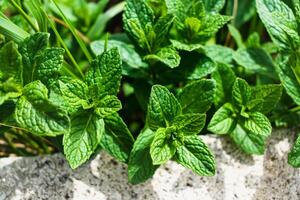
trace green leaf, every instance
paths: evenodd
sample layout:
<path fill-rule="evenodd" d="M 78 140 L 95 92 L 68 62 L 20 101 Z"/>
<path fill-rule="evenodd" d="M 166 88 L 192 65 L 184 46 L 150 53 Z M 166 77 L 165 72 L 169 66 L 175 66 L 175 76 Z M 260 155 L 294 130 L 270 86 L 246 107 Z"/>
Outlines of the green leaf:
<path fill-rule="evenodd" d="M 266 138 L 265 136 L 252 133 L 250 131 L 246 131 L 242 126 L 238 124 L 234 130 L 232 131 L 231 136 L 235 142 L 235 143 L 241 147 L 243 151 L 250 154 L 254 154 L 261 155 L 264 153 L 265 147 L 265 142 Z"/>
<path fill-rule="evenodd" d="M 194 81 L 189 84 L 182 89 L 179 93 L 178 96 L 178 100 L 181 104 L 183 113 L 204 113 L 209 110 L 213 102 L 216 90 L 216 85 L 214 81 L 212 80 L 197 80 L 199 81 Z"/>
<path fill-rule="evenodd" d="M 212 61 L 209 57 L 203 56 L 202 57 L 198 59 L 200 60 L 197 62 L 195 62 L 196 65 L 194 69 L 191 74 L 188 75 L 188 79 L 191 80 L 198 80 L 204 78 L 215 71 L 216 69 L 216 63 Z M 182 73 L 179 75 L 182 76 Z M 179 68 L 178 68 L 179 70 L 181 69 Z M 173 72 L 172 75 L 174 74 Z M 185 67 L 184 65 L 183 67 Z"/>
<path fill-rule="evenodd" d="M 126 125 L 120 116 L 116 113 L 115 113 L 104 118 L 105 126 L 105 131 L 103 136 L 101 140 L 101 147 L 105 150 L 111 155 L 118 160 L 122 162 L 127 162 L 129 158 L 130 152 L 132 148 L 134 141 L 134 139 Z"/>
<path fill-rule="evenodd" d="M 119 99 L 115 96 L 107 95 L 109 96 L 106 96 L 97 102 L 97 107 L 95 108 L 95 112 L 99 117 L 103 118 L 117 112 L 118 111 L 122 109 L 122 105 Z"/>
<path fill-rule="evenodd" d="M 98 116 L 89 111 L 79 113 L 71 118 L 71 131 L 66 133 L 65 134 L 63 140 L 64 152 L 69 163 L 72 169 L 74 169 L 78 167 L 82 164 L 87 161 L 94 152 L 100 143 L 105 129 L 104 126 L 104 120 L 99 118 Z"/>
<path fill-rule="evenodd" d="M 199 50 L 203 49 L 205 47 L 201 44 L 187 44 L 183 42 L 176 40 L 171 40 L 171 42 L 174 48 L 180 50 L 192 52 L 192 51 Z"/>
<path fill-rule="evenodd" d="M 224 105 L 215 113 L 210 122 L 207 129 L 212 132 L 216 134 L 229 134 L 232 130 L 236 124 L 234 117 L 234 110 L 231 104 L 229 103 L 228 103 Z"/>
<path fill-rule="evenodd" d="M 230 16 L 226 16 L 218 14 L 213 14 L 209 15 L 206 15 L 205 20 L 205 22 L 201 31 L 198 33 L 199 37 L 209 38 L 213 36 L 216 32 L 217 33 L 220 28 L 221 28 L 231 20 L 231 18 Z"/>
<path fill-rule="evenodd" d="M 230 33 L 234 39 L 238 47 L 239 48 L 244 49 L 245 47 L 243 39 L 241 35 L 241 34 L 237 28 L 232 25 L 228 25 L 228 28 Z"/>
<path fill-rule="evenodd" d="M 299 83 L 292 70 L 288 64 L 288 58 L 284 57 L 286 58 L 282 58 L 276 66 L 276 70 L 279 77 L 287 93 L 294 101 L 297 105 L 300 105 L 300 90 Z"/>
<path fill-rule="evenodd" d="M 165 0 L 166 6 L 168 10 L 168 13 L 173 14 L 180 20 L 182 21 L 186 16 L 187 3 L 190 4 L 190 2 L 188 3 L 187 1 L 183 0 Z"/>
<path fill-rule="evenodd" d="M 8 38 L 13 40 L 18 43 L 23 41 L 26 38 L 30 36 L 30 34 L 15 24 L 10 20 L 1 12 L 0 13 L 0 33 L 7 37 Z"/>
<path fill-rule="evenodd" d="M 240 65 L 244 67 L 251 72 L 264 74 L 264 75 L 268 76 L 275 77 L 274 73 L 273 73 L 275 68 L 274 64 L 270 55 L 262 49 L 260 48 L 249 48 L 245 49 L 241 49 L 234 53 L 234 60 Z"/>
<path fill-rule="evenodd" d="M 205 125 L 206 121 L 206 115 L 204 114 L 196 114 L 192 113 L 190 114 L 186 114 L 177 116 L 174 120 L 173 124 L 176 128 L 176 130 L 177 130 L 184 133 L 184 135 L 196 135 L 201 132 L 201 131 Z"/>
<path fill-rule="evenodd" d="M 155 132 L 155 136 L 151 145 L 150 150 L 151 157 L 153 161 L 153 165 L 161 165 L 165 163 L 172 158 L 175 154 L 176 150 L 175 146 L 173 146 L 170 140 L 169 141 L 170 137 L 167 132 L 166 129 L 162 128 L 160 128 Z"/>
<path fill-rule="evenodd" d="M 117 47 L 120 51 L 121 58 L 123 62 L 123 67 L 122 71 L 123 75 L 124 75 L 136 78 L 137 77 L 144 77 L 146 72 L 144 72 L 146 67 L 146 65 L 142 60 L 140 56 L 135 50 L 133 45 L 127 44 L 123 42 L 115 40 L 109 40 L 108 43 L 108 47 L 107 47 L 109 50 Z M 105 49 L 105 41 L 95 41 L 91 43 L 91 48 L 94 54 L 97 56 L 103 53 Z"/>
<path fill-rule="evenodd" d="M 22 62 L 22 58 L 17 49 L 17 47 L 13 42 L 9 42 L 3 46 L 0 51 L 0 61 L 1 65 L 0 72 L 0 105 L 2 105 L 5 101 L 19 97 L 22 93 L 23 82 L 22 75 L 23 71 Z"/>
<path fill-rule="evenodd" d="M 205 7 L 208 12 L 217 13 L 221 11 L 225 4 L 225 0 L 204 0 Z"/>
<path fill-rule="evenodd" d="M 246 119 L 244 123 L 244 127 L 251 132 L 251 133 L 268 137 L 271 133 L 272 132 L 272 128 L 271 124 L 266 116 L 259 112 L 255 112 L 250 114 L 248 119 Z"/>
<path fill-rule="evenodd" d="M 125 11 L 123 15 L 124 27 L 124 28 L 128 35 L 134 39 L 141 47 L 145 49 L 145 45 L 143 41 L 143 40 L 147 40 L 146 38 L 148 29 L 153 26 L 152 23 L 154 19 L 154 14 L 150 7 L 148 6 L 144 0 L 127 0 L 126 2 Z"/>
<path fill-rule="evenodd" d="M 121 60 L 119 52 L 117 48 L 114 48 L 105 52 L 99 56 L 93 61 L 92 60 L 91 66 L 86 75 L 86 81 L 88 84 L 90 90 L 90 94 L 93 99 L 98 99 L 106 95 L 117 95 L 120 86 L 121 76 L 121 68 L 122 70 Z"/>
<path fill-rule="evenodd" d="M 32 35 L 24 40 L 20 45 L 19 48 L 19 52 L 21 53 L 22 57 L 24 71 L 23 74 L 23 79 L 25 84 L 30 82 L 35 79 L 34 78 L 34 74 L 36 65 L 36 58 L 41 54 L 42 50 L 43 52 L 47 47 L 49 39 L 49 34 L 47 33 L 37 33 L 33 35 Z"/>
<path fill-rule="evenodd" d="M 179 54 L 174 48 L 170 47 L 163 47 L 165 48 L 161 48 L 156 54 L 151 54 L 144 57 L 145 60 L 156 61 L 158 61 L 166 65 L 171 68 L 175 68 L 179 66 L 181 58 L 179 55 Z"/>
<path fill-rule="evenodd" d="M 64 101 L 67 105 L 68 112 L 71 114 L 75 113 L 77 111 L 81 108 L 85 108 L 89 107 L 89 103 L 87 95 L 88 93 L 88 88 L 86 84 L 80 80 L 76 79 L 75 79 L 68 82 L 64 82 L 58 79 L 58 83 L 59 87 L 57 93 L 62 97 Z"/>
<path fill-rule="evenodd" d="M 56 78 L 60 75 L 60 71 L 62 67 L 64 59 L 64 49 L 60 48 L 48 48 L 50 49 L 45 49 L 42 54 L 37 57 L 36 60 L 37 65 L 35 69 L 34 68 L 32 72 L 34 76 L 35 75 L 34 79 L 38 79 L 44 82 L 44 83 L 48 83 L 52 81 L 50 80 Z"/>
<path fill-rule="evenodd" d="M 15 83 L 13 79 L 11 79 L 9 80 L 3 84 L 0 84 L 0 105 L 1 105 L 7 101 L 13 99 L 14 99 L 22 95 L 22 88 L 18 85 Z"/>
<path fill-rule="evenodd" d="M 154 85 L 152 88 L 150 96 L 150 101 L 148 107 L 147 120 L 147 124 L 152 130 L 156 130 L 159 128 L 167 127 L 170 123 L 171 124 L 175 117 L 181 113 L 181 107 L 178 101 L 173 94 L 169 92 L 169 91 L 166 87 L 158 85 Z"/>
<path fill-rule="evenodd" d="M 216 84 L 216 93 L 215 97 L 214 102 L 217 106 L 219 106 L 227 102 L 231 101 L 232 97 L 232 88 L 236 79 L 235 73 L 233 71 L 230 67 L 224 64 L 219 64 L 217 67 L 217 69 L 214 73 L 213 71 L 212 78 L 215 80 Z"/>
<path fill-rule="evenodd" d="M 252 88 L 251 100 L 252 99 L 261 99 L 263 100 L 261 108 L 258 110 L 256 110 L 260 112 L 266 114 L 273 110 L 276 106 L 278 103 L 282 95 L 282 86 L 280 85 L 271 84 L 267 85 L 260 85 Z"/>
<path fill-rule="evenodd" d="M 272 39 L 280 48 L 288 51 L 298 47 L 300 40 L 298 33 L 298 27 L 297 22 L 292 10 L 281 0 L 256 0 L 256 4 L 259 15 L 266 28 Z"/>
<path fill-rule="evenodd" d="M 240 78 L 237 78 L 233 86 L 232 94 L 233 98 L 233 103 L 237 106 L 239 107 L 246 106 L 248 102 L 251 95 L 251 89 L 250 87 L 246 81 Z"/>
<path fill-rule="evenodd" d="M 155 135 L 150 129 L 146 129 L 140 133 L 134 145 L 130 155 L 128 166 L 128 174 L 129 182 L 133 184 L 136 184 L 144 182 L 148 179 L 152 177 L 155 171 L 155 170 L 159 167 L 152 164 L 152 159 L 150 153 L 150 146 L 153 140 Z"/>
<path fill-rule="evenodd" d="M 288 162 L 291 166 L 299 168 L 300 166 L 300 137 L 298 137 L 291 151 L 288 155 Z"/>
<path fill-rule="evenodd" d="M 12 42 L 8 42 L 1 48 L 0 53 L 0 60 L 1 64 L 0 73 L 0 82 L 4 82 L 8 80 L 9 79 L 13 79 L 13 81 L 17 84 L 22 85 L 23 83 L 22 75 L 23 71 L 22 61 L 22 57 L 18 51 L 17 46 L 16 44 Z"/>
<path fill-rule="evenodd" d="M 42 4 L 40 1 L 41 0 L 26 0 L 25 3 L 26 6 L 29 11 L 34 17 L 38 24 L 39 28 L 39 30 L 43 32 L 47 32 L 48 26 L 47 22 L 47 18 L 46 18 L 45 14 L 42 9 L 41 9 L 43 5 Z"/>
<path fill-rule="evenodd" d="M 155 35 L 156 33 L 155 41 L 154 41 L 156 46 L 160 46 L 168 40 L 169 39 L 165 36 L 168 36 L 169 31 L 172 25 L 174 20 L 174 16 L 170 14 L 167 14 L 167 15 L 160 17 L 153 27 L 154 29 Z"/>
<path fill-rule="evenodd" d="M 69 126 L 70 122 L 65 112 L 61 111 L 48 100 L 48 91 L 46 87 L 39 81 L 35 81 L 25 86 L 23 90 L 23 94 L 17 102 L 15 113 L 15 117 L 17 122 L 21 127 L 26 129 L 34 134 L 41 136 L 55 136 L 65 134 L 69 132 Z"/>
<path fill-rule="evenodd" d="M 231 64 L 233 60 L 233 55 L 234 51 L 230 48 L 224 46 L 218 45 L 208 45 L 210 46 L 205 46 L 204 49 L 205 54 L 214 61 L 220 63 Z"/>
<path fill-rule="evenodd" d="M 214 157 L 208 148 L 202 140 L 196 136 L 188 136 L 190 137 L 186 137 L 184 141 L 184 145 L 181 146 L 177 148 L 176 155 L 176 161 L 180 164 L 190 169 L 194 172 L 201 176 L 213 176 L 215 173 L 215 162 Z"/>

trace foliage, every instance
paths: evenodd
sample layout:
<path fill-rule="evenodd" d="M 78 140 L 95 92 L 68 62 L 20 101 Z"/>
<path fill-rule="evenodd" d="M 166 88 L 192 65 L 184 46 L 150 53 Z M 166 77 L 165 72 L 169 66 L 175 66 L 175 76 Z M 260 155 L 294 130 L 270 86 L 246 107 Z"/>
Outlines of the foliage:
<path fill-rule="evenodd" d="M 73 1 L 37 0 L 20 2 L 12 0 L 0 3 L 0 106 L 0 136 L 11 145 L 13 152 L 19 155 L 34 155 L 14 147 L 15 137 L 30 146 L 36 154 L 51 153 L 57 151 L 63 152 L 70 165 L 74 169 L 87 162 L 94 155 L 103 150 L 119 161 L 127 164 L 129 181 L 133 184 L 141 183 L 152 177 L 158 167 L 172 160 L 202 176 L 213 176 L 217 170 L 214 155 L 202 139 L 204 135 L 216 134 L 231 138 L 232 142 L 247 154 L 264 154 L 266 143 L 272 132 L 272 127 L 295 127 L 300 121 L 300 35 L 300 3 L 296 0 L 291 1 L 273 0 L 239 1 L 227 0 L 129 0 L 112 5 L 106 0 L 96 2 L 79 0 Z M 300 137 L 289 155 L 289 164 L 295 167 L 300 167 Z M 117 22 L 110 25 L 110 20 L 116 16 Z M 105 36 L 104 32 L 112 33 Z"/>

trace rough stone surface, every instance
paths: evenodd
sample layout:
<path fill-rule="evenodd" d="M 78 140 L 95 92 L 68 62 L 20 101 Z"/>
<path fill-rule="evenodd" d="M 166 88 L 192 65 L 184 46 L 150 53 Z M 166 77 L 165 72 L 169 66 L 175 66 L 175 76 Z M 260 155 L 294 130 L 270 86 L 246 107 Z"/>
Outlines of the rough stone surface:
<path fill-rule="evenodd" d="M 218 167 L 216 177 L 200 177 L 173 162 L 169 162 L 158 170 L 152 180 L 140 185 L 134 186 L 128 184 L 126 166 L 115 161 L 106 153 L 102 153 L 90 162 L 75 171 L 71 170 L 61 154 L 31 158 L 8 158 L 0 159 L 0 199 L 25 200 L 45 199 L 54 200 L 70 199 L 83 200 L 143 200 L 154 200 L 158 199 L 165 200 L 236 200 L 248 200 L 252 199 L 263 200 L 275 199 L 282 200 L 295 200 L 300 199 L 300 170 L 291 168 L 287 163 L 287 155 L 294 136 L 293 131 L 282 130 L 274 132 L 268 143 L 268 148 L 264 156 L 248 156 L 243 153 L 225 137 L 206 136 L 202 137 L 215 153 Z"/>

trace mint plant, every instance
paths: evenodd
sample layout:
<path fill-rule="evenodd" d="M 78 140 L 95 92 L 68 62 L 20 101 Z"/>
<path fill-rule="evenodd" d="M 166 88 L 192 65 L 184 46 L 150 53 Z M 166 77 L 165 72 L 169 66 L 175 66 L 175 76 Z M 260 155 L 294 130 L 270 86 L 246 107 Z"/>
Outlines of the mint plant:
<path fill-rule="evenodd" d="M 115 3 L 105 0 L 99 2 L 84 0 L 67 1 L 46 0 L 20 1 L 0 1 L 0 144 L 5 144 L 5 155 L 13 154 L 23 156 L 46 154 L 60 152 L 64 154 L 72 169 L 78 168 L 101 151 L 105 151 L 117 160 L 128 165 L 129 182 L 133 184 L 141 183 L 151 178 L 159 167 L 169 161 L 174 161 L 201 176 L 213 176 L 218 169 L 213 153 L 201 138 L 208 137 L 212 134 L 231 137 L 232 143 L 246 154 L 263 154 L 273 128 L 297 128 L 300 122 L 299 57 L 299 43 L 300 3 L 296 0 L 287 1 L 279 0 L 236 1 L 230 0 L 128 0 Z M 300 167 L 300 139 L 298 138 L 288 157 L 288 163 L 295 167 Z"/>

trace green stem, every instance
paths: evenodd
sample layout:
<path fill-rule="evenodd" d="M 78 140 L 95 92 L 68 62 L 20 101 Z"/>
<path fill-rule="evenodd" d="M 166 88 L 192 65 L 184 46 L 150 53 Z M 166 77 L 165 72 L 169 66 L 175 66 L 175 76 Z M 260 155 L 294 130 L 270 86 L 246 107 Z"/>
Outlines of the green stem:
<path fill-rule="evenodd" d="M 289 110 L 291 112 L 296 112 L 300 111 L 300 106 L 298 106 Z"/>
<path fill-rule="evenodd" d="M 18 11 L 25 19 L 36 32 L 39 32 L 39 30 L 30 18 L 25 12 L 14 0 L 10 0 L 10 2 Z"/>
<path fill-rule="evenodd" d="M 80 74 L 83 79 L 84 75 L 82 71 L 81 70 L 80 66 L 79 66 L 74 58 L 66 45 L 60 35 L 54 24 L 48 15 L 45 13 L 45 15 L 46 15 L 50 25 L 56 36 L 58 40 L 61 44 L 65 50 L 68 56 L 72 63 Z M 43 9 L 43 12 L 46 12 L 44 11 Z"/>
<path fill-rule="evenodd" d="M 63 69 L 63 73 L 64 71 L 66 75 L 67 74 L 74 78 L 75 79 L 80 79 L 77 75 L 73 73 L 70 69 L 71 66 L 65 61 L 64 60 L 62 71 Z"/>
<path fill-rule="evenodd" d="M 53 0 L 54 3 L 56 7 L 59 11 L 61 15 L 62 18 L 67 25 L 70 30 L 75 38 L 81 49 L 88 60 L 90 62 L 92 61 L 92 57 L 89 51 L 85 45 L 85 44 L 81 39 L 77 33 L 77 32 L 74 26 L 73 25 L 65 15 L 55 0 Z"/>

